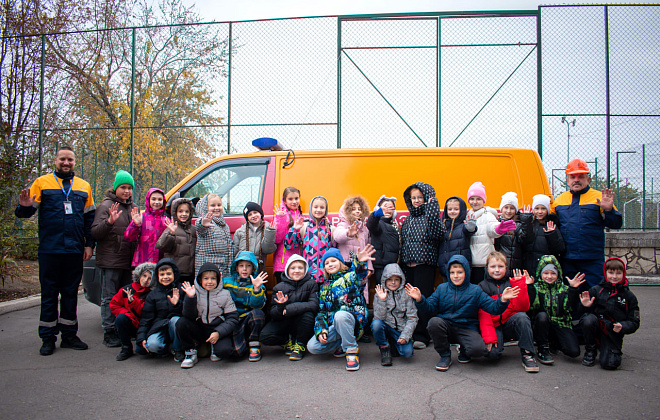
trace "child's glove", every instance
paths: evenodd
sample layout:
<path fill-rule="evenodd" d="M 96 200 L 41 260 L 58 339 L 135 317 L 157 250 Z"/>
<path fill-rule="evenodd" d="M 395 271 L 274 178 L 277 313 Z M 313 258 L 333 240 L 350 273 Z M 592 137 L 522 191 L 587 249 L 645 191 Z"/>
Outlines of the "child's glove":
<path fill-rule="evenodd" d="M 376 208 L 375 206 L 373 213 L 374 217 L 378 217 L 376 218 L 382 217 L 384 216 L 384 212 L 383 212 L 382 208 L 377 206 Z"/>
<path fill-rule="evenodd" d="M 495 227 L 495 231 L 498 235 L 502 235 L 508 231 L 512 231 L 516 229 L 516 223 L 512 220 L 505 220 L 507 221 L 502 221 L 499 225 Z"/>
<path fill-rule="evenodd" d="M 477 223 L 476 219 L 466 219 L 465 223 L 466 227 L 466 230 L 472 233 L 474 233 L 475 232 L 477 227 Z"/>

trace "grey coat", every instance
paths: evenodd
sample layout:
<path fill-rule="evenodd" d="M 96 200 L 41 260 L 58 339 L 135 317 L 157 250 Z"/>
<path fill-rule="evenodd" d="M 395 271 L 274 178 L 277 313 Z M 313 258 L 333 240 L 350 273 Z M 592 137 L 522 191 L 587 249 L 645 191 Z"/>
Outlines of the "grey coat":
<path fill-rule="evenodd" d="M 418 322 L 417 308 L 413 299 L 405 292 L 404 288 L 406 281 L 405 276 L 399 265 L 393 263 L 385 266 L 381 279 L 381 284 L 388 295 L 385 300 L 382 300 L 375 294 L 373 305 L 374 313 L 374 318 L 384 321 L 388 325 L 401 333 L 400 338 L 404 339 L 409 342 L 416 327 Z M 394 291 L 390 291 L 385 285 L 385 281 L 395 275 L 401 277 L 401 283 L 398 289 Z"/>
<path fill-rule="evenodd" d="M 261 225 L 256 229 L 252 229 L 248 221 L 235 231 L 232 242 L 232 251 L 234 260 L 240 251 L 250 251 L 254 253 L 258 260 L 265 262 L 267 255 L 275 252 L 277 248 L 275 240 L 276 229 L 272 228 L 269 222 L 263 221 Z M 249 239 L 249 245 L 247 242 Z"/>

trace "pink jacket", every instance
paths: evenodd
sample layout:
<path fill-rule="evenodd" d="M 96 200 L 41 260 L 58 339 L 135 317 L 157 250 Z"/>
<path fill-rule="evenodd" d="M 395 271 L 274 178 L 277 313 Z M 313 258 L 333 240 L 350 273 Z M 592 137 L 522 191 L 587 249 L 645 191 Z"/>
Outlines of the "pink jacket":
<path fill-rule="evenodd" d="M 151 188 L 147 193 L 145 201 L 145 210 L 142 216 L 142 224 L 138 227 L 132 220 L 124 233 L 124 239 L 129 242 L 133 242 L 138 241 L 134 254 L 131 267 L 135 267 L 145 262 L 152 262 L 157 263 L 159 259 L 159 251 L 156 247 L 156 243 L 166 228 L 165 222 L 164 211 L 165 202 L 163 208 L 156 210 L 151 208 L 149 202 L 150 196 L 155 192 L 160 192 L 165 198 L 165 194 L 161 189 L 155 188 Z"/>
<path fill-rule="evenodd" d="M 285 248 L 285 238 L 289 230 L 289 223 L 303 216 L 299 207 L 296 211 L 289 210 L 283 200 L 280 206 L 286 210 L 286 214 L 281 216 L 275 216 L 276 226 L 275 243 L 277 247 L 273 257 L 273 272 L 283 272 L 285 269 L 286 262 L 291 255 L 296 254 L 300 255 L 301 253 L 300 247 L 290 250 Z"/>

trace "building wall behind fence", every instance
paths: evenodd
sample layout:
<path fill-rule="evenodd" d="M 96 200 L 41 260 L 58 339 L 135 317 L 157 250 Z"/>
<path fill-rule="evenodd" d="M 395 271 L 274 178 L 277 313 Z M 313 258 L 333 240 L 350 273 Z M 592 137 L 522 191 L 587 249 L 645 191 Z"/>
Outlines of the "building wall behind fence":
<path fill-rule="evenodd" d="M 549 6 L 530 11 L 322 17 L 122 29 L 103 34 L 123 50 L 123 58 L 114 60 L 116 71 L 109 87 L 122 121 L 112 126 L 102 111 L 70 93 L 81 94 L 75 80 L 59 60 L 47 61 L 44 106 L 49 112 L 44 120 L 44 150 L 53 155 L 52 143 L 74 143 L 78 149 L 80 166 L 99 200 L 118 169 L 130 169 L 130 97 L 159 64 L 165 70 L 150 95 L 174 82 L 189 81 L 200 98 L 181 99 L 180 108 L 196 114 L 194 118 L 178 115 L 163 102 L 144 100 L 135 111 L 134 155 L 148 155 L 149 132 L 157 137 L 156 146 L 176 136 L 191 141 L 184 154 L 190 158 L 182 169 L 152 162 L 139 176 L 136 201 L 141 203 L 148 186 L 171 187 L 186 171 L 215 155 L 252 151 L 251 139 L 273 136 L 292 149 L 321 149 L 367 147 L 518 147 L 536 149 L 541 155 L 555 196 L 565 190 L 563 169 L 570 158 L 581 157 L 591 164 L 595 186 L 619 191 L 615 203 L 625 215 L 625 228 L 660 228 L 659 203 L 660 99 L 660 6 L 611 6 Z M 76 49 L 101 33 L 48 34 L 49 40 Z M 141 60 L 157 49 L 174 59 Z M 68 92 L 67 113 L 57 113 L 63 92 Z M 134 69 L 130 61 L 133 45 L 138 59 Z M 208 43 L 214 53 L 195 49 Z M 33 120 L 32 132 L 38 131 L 38 119 Z M 134 157 L 135 167 L 145 160 Z"/>

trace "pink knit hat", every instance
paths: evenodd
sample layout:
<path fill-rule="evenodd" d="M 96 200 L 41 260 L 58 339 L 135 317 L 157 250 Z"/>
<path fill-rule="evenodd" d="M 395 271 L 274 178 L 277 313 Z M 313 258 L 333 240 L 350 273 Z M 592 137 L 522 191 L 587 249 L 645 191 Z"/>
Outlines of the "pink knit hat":
<path fill-rule="evenodd" d="M 482 198 L 485 203 L 486 201 L 486 194 L 484 185 L 480 182 L 475 182 L 469 187 L 467 196 L 468 198 L 476 196 Z"/>

